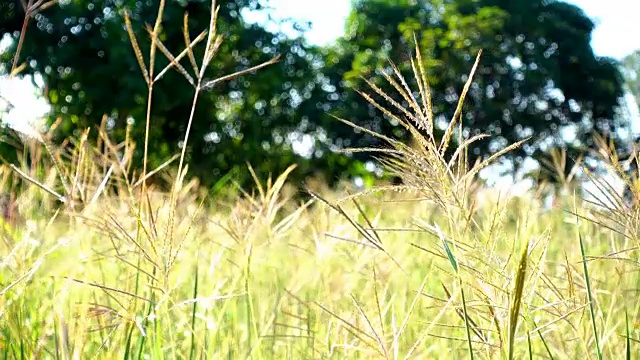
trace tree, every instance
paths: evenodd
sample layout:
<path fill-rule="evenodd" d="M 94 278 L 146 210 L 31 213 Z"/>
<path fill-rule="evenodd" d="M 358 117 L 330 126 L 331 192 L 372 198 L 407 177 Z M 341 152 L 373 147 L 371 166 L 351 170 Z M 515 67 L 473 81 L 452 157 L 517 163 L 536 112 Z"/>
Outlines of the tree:
<path fill-rule="evenodd" d="M 432 91 L 434 110 L 439 123 L 451 118 L 461 90 L 478 51 L 483 50 L 481 63 L 466 101 L 464 115 L 465 137 L 488 131 L 492 138 L 474 143 L 471 155 L 484 156 L 505 145 L 532 136 L 527 145 L 509 154 L 516 172 L 524 156 L 544 157 L 549 148 L 562 147 L 582 152 L 592 146 L 591 136 L 597 131 L 614 136 L 629 124 L 614 117 L 624 83 L 615 60 L 595 57 L 589 43 L 594 25 L 578 7 L 557 1 L 539 0 L 355 0 L 343 37 L 330 47 L 309 46 L 300 38 L 292 39 L 243 22 L 241 11 L 261 8 L 259 0 L 229 0 L 220 4 L 219 28 L 226 37 L 210 71 L 212 77 L 232 73 L 281 54 L 280 63 L 220 84 L 202 95 L 196 111 L 189 150 L 190 172 L 210 185 L 227 172 L 251 162 L 261 174 L 281 171 L 292 162 L 300 163 L 294 181 L 318 172 L 331 181 L 341 176 L 367 173 L 362 162 L 370 159 L 362 153 L 348 157 L 334 151 L 341 148 L 380 145 L 375 138 L 354 131 L 328 115 L 348 119 L 373 130 L 407 140 L 408 134 L 365 101 L 355 90 L 367 90 L 363 76 L 390 94 L 394 93 L 375 69 L 391 70 L 387 59 L 393 60 L 406 75 L 415 35 L 423 52 Z M 113 137 L 122 140 L 126 122 L 134 122 L 132 137 L 142 145 L 147 91 L 124 26 L 123 10 L 131 11 L 132 25 L 146 55 L 150 42 L 143 25 L 154 23 L 158 2 L 133 0 L 75 0 L 51 7 L 34 18 L 28 28 L 20 60 L 29 64 L 24 73 L 42 73 L 53 109 L 51 119 L 64 118 L 59 139 L 88 126 L 96 127 L 106 113 Z M 178 152 L 194 94 L 188 82 L 176 71 L 170 71 L 157 85 L 153 102 L 151 168 Z M 189 11 L 191 38 L 208 27 L 209 0 L 168 0 L 160 38 L 174 54 L 184 48 L 182 29 L 184 11 Z M 9 0 L 0 4 L 0 33 L 19 38 L 22 22 L 21 0 Z M 297 138 L 312 144 L 307 155 L 292 150 Z M 11 50 L 1 58 L 5 73 L 13 55 Z M 560 134 L 568 129 L 576 135 L 570 142 Z M 158 69 L 169 62 L 160 54 Z M 239 181 L 245 184 L 250 181 L 247 172 Z M 141 163 L 141 153 L 136 153 L 136 165 Z M 195 57 L 202 57 L 202 47 L 198 49 Z"/>
<path fill-rule="evenodd" d="M 623 67 L 623 72 L 625 76 L 626 84 L 629 91 L 635 100 L 636 104 L 640 111 L 640 49 L 630 54 L 623 58 L 621 62 Z"/>
<path fill-rule="evenodd" d="M 201 95 L 196 109 L 189 149 L 190 174 L 197 176 L 209 186 L 231 170 L 245 168 L 247 162 L 251 163 L 259 174 L 282 171 L 293 162 L 300 164 L 296 174 L 299 179 L 314 172 L 319 156 L 304 157 L 293 151 L 294 137 L 315 132 L 320 117 L 325 116 L 316 106 L 318 98 L 326 97 L 328 93 L 320 84 L 318 63 L 321 55 L 317 49 L 307 45 L 299 38 L 290 39 L 279 33 L 273 34 L 259 26 L 245 23 L 240 15 L 243 10 L 259 10 L 262 6 L 258 0 L 234 0 L 222 2 L 218 20 L 218 29 L 225 37 L 208 73 L 212 77 L 226 75 L 263 62 L 277 55 L 282 55 L 281 61 L 254 73 L 237 77 L 220 84 Z M 108 116 L 108 127 L 116 142 L 123 140 L 127 123 L 133 123 L 131 135 L 138 145 L 134 164 L 141 168 L 147 97 L 147 89 L 124 25 L 124 11 L 129 11 L 132 25 L 143 52 L 147 56 L 151 41 L 144 26 L 155 22 L 158 6 L 157 1 L 115 0 L 74 0 L 60 3 L 47 9 L 30 20 L 19 61 L 29 64 L 22 74 L 41 74 L 48 90 L 46 95 L 52 107 L 49 123 L 60 117 L 64 118 L 58 131 L 58 141 L 89 127 L 95 130 L 101 123 L 104 115 Z M 180 73 L 172 69 L 155 85 L 152 105 L 150 167 L 158 166 L 179 151 L 192 103 L 193 89 Z M 185 47 L 182 28 L 184 12 L 189 13 L 189 28 L 191 39 L 208 27 L 211 1 L 168 1 L 164 13 L 161 41 L 176 55 Z M 1 4 L 0 35 L 9 34 L 15 41 L 19 37 L 24 13 L 19 0 L 10 0 Z M 328 173 L 339 173 L 349 167 L 343 156 L 322 154 L 324 160 L 337 163 Z M 3 71 L 10 69 L 17 41 L 2 57 Z M 252 181 L 247 171 L 237 173 L 235 180 L 246 186 Z M 162 69 L 169 61 L 158 50 L 156 69 Z M 204 48 L 200 46 L 195 49 L 195 58 L 202 58 Z M 182 63 L 185 68 L 191 68 L 186 58 Z"/>
<path fill-rule="evenodd" d="M 355 3 L 346 25 L 346 33 L 326 58 L 334 67 L 345 66 L 345 71 L 333 70 L 333 82 L 345 105 L 335 109 L 336 115 L 352 120 L 375 131 L 407 138 L 407 134 L 351 90 L 355 88 L 366 90 L 362 77 L 371 78 L 374 69 L 390 70 L 388 59 L 394 60 L 405 74 L 409 74 L 410 64 L 407 60 L 416 36 L 426 61 L 436 119 L 447 120 L 451 118 L 460 92 L 478 52 L 482 50 L 481 64 L 467 98 L 464 119 L 466 136 L 489 132 L 492 138 L 475 143 L 471 150 L 474 155 L 483 157 L 508 144 L 530 137 L 528 144 L 510 154 L 517 170 L 524 157 L 543 157 L 548 148 L 559 147 L 584 151 L 593 146 L 592 135 L 597 132 L 615 136 L 629 124 L 614 119 L 622 93 L 623 81 L 614 59 L 596 57 L 589 43 L 594 23 L 576 6 L 557 1 L 535 0 L 360 0 Z M 377 140 L 368 136 L 358 136 L 337 126 L 328 126 L 330 138 L 363 146 L 377 146 Z M 379 74 L 372 81 L 390 94 L 394 93 Z M 575 140 L 569 141 L 560 135 L 569 129 L 575 134 Z"/>

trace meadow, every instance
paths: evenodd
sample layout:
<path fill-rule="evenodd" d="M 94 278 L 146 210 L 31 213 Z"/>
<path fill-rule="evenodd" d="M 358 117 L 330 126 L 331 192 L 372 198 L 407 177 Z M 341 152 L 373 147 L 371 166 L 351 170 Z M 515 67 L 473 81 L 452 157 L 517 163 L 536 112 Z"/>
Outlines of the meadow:
<path fill-rule="evenodd" d="M 0 353 L 3 358 L 82 359 L 86 358 L 185 359 L 323 359 L 540 358 L 573 359 L 634 358 L 638 345 L 639 280 L 637 250 L 638 212 L 609 183 L 592 176 L 600 192 L 598 201 L 583 199 L 576 182 L 565 179 L 557 207 L 546 207 L 544 187 L 516 197 L 483 188 L 477 173 L 522 143 L 510 145 L 483 162 L 472 162 L 465 149 L 480 137 L 462 138 L 461 116 L 465 94 L 471 84 L 474 68 L 443 138 L 436 139 L 426 78 L 418 48 L 413 68 L 418 89 L 409 89 L 403 76 L 393 70 L 385 76 L 407 106 L 372 87 L 369 91 L 387 102 L 383 105 L 370 96 L 371 103 L 411 132 L 415 143 L 411 146 L 360 128 L 387 141 L 389 148 L 348 150 L 377 152 L 382 166 L 403 179 L 402 185 L 383 185 L 362 191 L 346 185 L 336 189 L 287 182 L 291 170 L 268 179 L 255 178 L 255 192 L 236 191 L 233 196 L 210 197 L 198 187 L 197 179 L 186 181 L 185 152 L 179 154 L 177 168 L 144 169 L 134 177 L 128 163 L 135 148 L 131 143 L 113 144 L 105 128 L 98 129 L 98 145 L 89 143 L 85 132 L 62 147 L 52 147 L 47 134 L 24 135 L 20 165 L 4 165 L 0 168 L 3 190 L 10 193 L 19 183 L 16 216 L 4 222 L 0 252 Z M 630 184 L 634 184 L 608 142 L 601 140 L 601 157 L 610 169 Z M 196 40 L 208 49 L 201 66 L 206 68 L 221 40 L 215 33 L 215 12 L 210 29 Z M 152 94 L 154 74 L 131 35 L 132 45 Z M 171 185 L 170 191 L 161 191 L 146 180 L 163 176 Z M 169 67 L 185 72 L 176 62 L 190 54 L 191 43 Z M 195 71 L 194 95 L 206 85 Z M 156 45 L 159 22 L 149 32 Z M 454 156 L 447 157 L 447 147 L 455 147 Z M 300 200 L 299 193 L 306 193 L 309 200 Z"/>
<path fill-rule="evenodd" d="M 2 262 L 1 333 L 3 358 L 374 358 L 507 358 L 598 358 L 622 358 L 637 346 L 638 278 L 635 237 L 609 226 L 575 217 L 573 210 L 582 216 L 599 216 L 579 198 L 566 198 L 556 210 L 543 207 L 542 196 L 501 197 L 485 190 L 477 205 L 465 214 L 412 195 L 376 193 L 352 201 L 334 191 L 323 190 L 324 199 L 301 203 L 288 199 L 293 192 L 283 175 L 258 192 L 227 201 L 200 201 L 194 182 L 175 197 L 173 209 L 168 194 L 150 191 L 145 194 L 143 215 L 138 215 L 138 196 L 107 196 L 71 216 L 47 207 L 40 188 L 34 185 L 19 196 L 21 223 L 3 230 Z"/>

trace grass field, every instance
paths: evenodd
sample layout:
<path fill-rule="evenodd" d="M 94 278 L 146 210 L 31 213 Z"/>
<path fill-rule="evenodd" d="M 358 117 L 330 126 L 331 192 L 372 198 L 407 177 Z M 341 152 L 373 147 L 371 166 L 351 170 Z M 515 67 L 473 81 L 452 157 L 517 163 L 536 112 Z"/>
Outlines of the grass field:
<path fill-rule="evenodd" d="M 10 359 L 109 359 L 239 359 L 366 359 L 501 358 L 607 359 L 632 358 L 638 351 L 640 268 L 637 257 L 640 211 L 628 205 L 607 183 L 595 180 L 603 198 L 599 205 L 571 194 L 577 183 L 561 176 L 564 192 L 557 207 L 545 208 L 542 190 L 517 197 L 498 194 L 477 184 L 477 172 L 522 143 L 511 145 L 484 162 L 472 164 L 465 149 L 481 137 L 461 138 L 462 102 L 472 80 L 474 67 L 455 115 L 441 139 L 436 140 L 428 86 L 418 48 L 412 73 L 419 88 L 410 91 L 398 71 L 385 77 L 397 91 L 406 107 L 372 86 L 371 91 L 389 103 L 383 106 L 364 94 L 371 103 L 411 132 L 415 145 L 410 146 L 363 129 L 389 143 L 388 149 L 351 149 L 378 152 L 384 169 L 403 178 L 403 185 L 372 188 L 352 196 L 351 188 L 309 190 L 286 181 L 290 170 L 271 179 L 255 179 L 257 191 L 228 197 L 204 198 L 196 180 L 187 182 L 184 150 L 176 168 L 146 169 L 132 177 L 128 162 L 134 150 L 130 143 L 112 144 L 104 128 L 99 129 L 98 146 L 88 143 L 86 133 L 60 149 L 50 146 L 46 134 L 26 139 L 21 164 L 0 166 L 3 191 L 10 192 L 20 183 L 17 215 L 3 224 L 0 252 L 0 357 Z M 209 48 L 201 66 L 207 67 L 220 43 L 213 29 L 197 38 Z M 149 70 L 131 32 L 132 45 L 149 86 L 149 103 L 152 99 L 153 69 Z M 624 179 L 623 167 L 605 141 L 601 143 L 601 156 Z M 162 192 L 146 184 L 146 179 L 162 174 L 170 179 L 171 191 Z M 296 191 L 309 191 L 311 201 L 294 200 Z M 203 85 L 201 72 L 195 83 L 195 95 Z M 633 191 L 637 178 L 625 178 Z M 149 32 L 155 40 L 159 23 Z M 149 143 L 142 144 L 146 160 Z M 449 146 L 457 151 L 447 157 Z"/>
<path fill-rule="evenodd" d="M 485 202 L 472 215 L 476 227 L 450 221 L 442 210 L 424 202 L 388 202 L 379 195 L 360 200 L 361 212 L 352 202 L 342 205 L 351 220 L 319 202 L 307 207 L 281 206 L 277 197 L 239 201 L 230 209 L 222 203 L 201 207 L 193 200 L 178 207 L 173 226 L 169 225 L 169 202 L 160 195 L 148 196 L 152 212 L 136 221 L 135 211 L 119 200 L 105 200 L 80 218 L 50 221 L 46 214 L 34 209 L 23 227 L 3 232 L 0 309 L 2 358 L 293 358 L 470 358 L 469 337 L 475 358 L 503 358 L 507 355 L 519 264 L 526 264 L 512 346 L 514 358 L 597 358 L 597 339 L 604 358 L 623 358 L 630 341 L 632 354 L 636 352 L 639 270 L 633 250 L 636 244 L 615 232 L 591 222 L 581 221 L 561 209 L 546 211 L 535 197 Z M 446 239 L 459 272 L 453 268 L 442 240 Z M 362 225 L 362 234 L 349 221 Z M 529 243 L 525 262 L 520 258 Z M 581 253 L 580 235 L 585 254 Z"/>

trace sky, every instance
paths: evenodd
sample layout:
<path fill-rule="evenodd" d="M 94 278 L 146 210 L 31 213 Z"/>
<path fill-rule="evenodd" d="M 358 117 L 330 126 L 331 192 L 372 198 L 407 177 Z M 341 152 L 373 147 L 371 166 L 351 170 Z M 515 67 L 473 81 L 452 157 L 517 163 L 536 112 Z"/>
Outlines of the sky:
<path fill-rule="evenodd" d="M 640 48 L 640 37 L 633 34 L 640 34 L 640 24 L 637 20 L 637 14 L 640 14 L 640 0 L 571 0 L 570 2 L 582 8 L 597 24 L 592 39 L 594 50 L 597 55 L 614 57 L 619 59 L 635 50 Z M 307 32 L 306 37 L 310 43 L 321 45 L 326 44 L 340 36 L 343 32 L 345 20 L 349 13 L 351 0 L 269 0 L 272 7 L 271 15 L 276 18 L 291 18 L 311 22 L 311 30 Z M 23 118 L 32 119 L 46 112 L 47 106 L 43 101 L 39 101 L 29 79 L 13 79 L 10 83 L 5 79 L 0 79 L 0 95 L 10 100 L 16 107 L 8 117 L 8 121 L 24 123 Z M 244 13 L 245 18 L 252 22 L 260 22 L 266 20 L 266 14 Z M 0 99 L 0 109 L 4 102 Z M 2 45 L 0 41 L 0 50 Z"/>
<path fill-rule="evenodd" d="M 597 55 L 621 58 L 635 50 L 640 48 L 640 37 L 634 34 L 640 34 L 640 22 L 637 21 L 637 17 L 640 12 L 640 0 L 571 0 L 566 2 L 572 3 L 583 9 L 587 15 L 595 21 L 596 27 L 592 39 L 592 45 Z M 270 4 L 274 8 L 273 15 L 277 17 L 289 17 L 312 22 L 313 28 L 307 33 L 307 39 L 313 44 L 327 44 L 342 34 L 345 20 L 350 10 L 350 0 L 271 0 Z M 252 14 L 251 19 L 261 20 L 265 17 Z"/>
<path fill-rule="evenodd" d="M 587 15 L 595 21 L 596 25 L 592 38 L 592 46 L 597 55 L 614 57 L 619 59 L 640 48 L 640 28 L 640 23 L 636 20 L 640 12 L 640 0 L 574 0 L 569 2 L 575 4 L 584 10 Z"/>

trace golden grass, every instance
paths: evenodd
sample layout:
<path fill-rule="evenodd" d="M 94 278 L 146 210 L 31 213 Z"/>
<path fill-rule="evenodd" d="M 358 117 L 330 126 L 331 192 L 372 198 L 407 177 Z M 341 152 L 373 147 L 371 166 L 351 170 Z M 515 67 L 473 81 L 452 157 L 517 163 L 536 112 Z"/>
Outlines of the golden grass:
<path fill-rule="evenodd" d="M 489 203 L 478 203 L 478 171 L 521 143 L 511 145 L 485 161 L 471 164 L 466 149 L 480 137 L 462 138 L 462 102 L 472 80 L 470 75 L 453 118 L 442 139 L 435 137 L 428 82 L 419 49 L 411 64 L 418 89 L 413 91 L 395 64 L 384 77 L 400 96 L 400 101 L 368 82 L 372 91 L 389 105 L 382 105 L 364 91 L 360 93 L 374 106 L 410 131 L 415 148 L 342 119 L 388 143 L 386 149 L 348 149 L 379 152 L 382 165 L 405 180 L 403 185 L 378 188 L 355 194 L 309 191 L 315 200 L 297 204 L 285 179 L 293 167 L 264 183 L 248 167 L 256 183 L 254 194 L 241 191 L 233 202 L 205 198 L 194 181 L 186 183 L 184 152 L 156 170 L 143 167 L 141 175 L 131 171 L 132 142 L 113 144 L 104 128 L 98 129 L 98 146 L 90 146 L 87 133 L 58 148 L 49 145 L 47 135 L 27 140 L 33 166 L 0 166 L 5 190 L 20 179 L 30 184 L 17 197 L 23 220 L 3 226 L 0 250 L 0 352 L 4 358 L 185 358 L 269 359 L 292 358 L 404 359 L 411 358 L 619 358 L 624 348 L 629 354 L 640 338 L 635 327 L 638 317 L 637 209 L 628 207 L 606 182 L 597 185 L 613 205 L 595 204 L 567 195 L 561 209 L 547 210 L 534 192 L 522 198 L 500 197 Z M 160 21 L 148 30 L 153 45 L 147 66 L 127 18 L 130 38 L 152 101 L 153 84 L 169 69 L 177 68 L 194 87 L 194 109 L 200 90 L 238 74 L 204 81 L 205 70 L 222 40 L 215 32 L 216 8 L 213 3 L 210 28 L 192 42 L 185 32 L 185 49 L 177 58 L 170 54 L 157 37 Z M 146 179 L 168 173 L 174 185 L 169 193 L 155 192 Z M 601 143 L 603 156 L 617 173 L 624 172 L 612 149 Z M 206 39 L 207 52 L 199 69 L 190 47 Z M 154 76 L 156 46 L 173 62 Z M 191 76 L 178 61 L 188 56 L 195 74 Z M 179 157 L 177 173 L 168 164 Z M 246 70 L 255 71 L 269 62 Z"/>
<path fill-rule="evenodd" d="M 441 246 L 447 235 L 434 236 L 425 224 L 435 222 L 434 228 L 447 226 L 439 209 L 424 203 L 397 205 L 392 213 L 381 199 L 364 200 L 363 211 L 376 228 L 387 254 L 367 244 L 347 219 L 321 205 L 276 215 L 267 211 L 268 203 L 241 200 L 234 211 L 219 210 L 213 205 L 199 211 L 196 201 L 177 208 L 174 237 L 181 240 L 179 250 L 161 242 L 135 243 L 137 225 L 131 211 L 114 199 L 103 199 L 102 206 L 113 209 L 113 215 L 101 209 L 85 213 L 83 222 L 49 224 L 45 214 L 29 219 L 19 235 L 3 233 L 0 310 L 4 356 L 14 358 L 69 356 L 76 358 L 96 357 L 209 358 L 237 357 L 268 358 L 443 358 L 469 357 L 460 292 L 464 291 L 474 356 L 481 358 L 501 358 L 512 348 L 516 359 L 524 357 L 531 347 L 534 358 L 547 356 L 546 344 L 554 358 L 578 358 L 593 355 L 593 335 L 576 226 L 562 211 L 544 212 L 536 201 L 516 205 L 504 202 L 488 212 L 482 206 L 476 215 L 485 228 L 455 242 L 459 275 L 453 273 Z M 628 311 L 633 325 L 638 314 L 636 290 L 639 281 L 636 262 L 623 258 L 595 259 L 631 245 L 616 233 L 588 222 L 580 226 L 587 255 L 597 326 L 605 358 L 617 358 L 625 343 L 623 312 Z M 166 226 L 170 214 L 166 195 L 150 199 L 156 229 Z M 364 221 L 355 206 L 343 205 L 344 211 Z M 343 241 L 335 238 L 359 239 L 364 245 Z M 272 214 L 287 220 L 275 224 Z M 519 271 L 526 258 L 527 272 Z"/>

